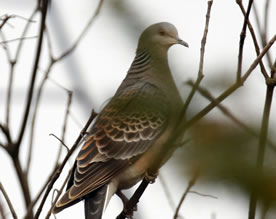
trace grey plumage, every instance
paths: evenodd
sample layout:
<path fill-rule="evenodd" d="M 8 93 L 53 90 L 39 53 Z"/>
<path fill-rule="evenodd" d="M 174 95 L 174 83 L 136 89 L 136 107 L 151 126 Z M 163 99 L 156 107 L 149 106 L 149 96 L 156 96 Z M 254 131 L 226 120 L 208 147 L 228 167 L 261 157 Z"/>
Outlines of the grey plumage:
<path fill-rule="evenodd" d="M 113 194 L 118 190 L 129 188 L 134 185 L 146 175 L 151 172 L 151 168 L 158 156 L 162 156 L 164 163 L 169 157 L 173 151 L 173 147 L 169 154 L 163 155 L 159 153 L 164 146 L 176 123 L 183 103 L 181 99 L 171 74 L 168 63 L 167 54 L 169 47 L 175 44 L 188 45 L 178 38 L 178 34 L 176 28 L 171 24 L 165 22 L 152 25 L 145 30 L 140 37 L 135 57 L 126 77 L 111 100 L 100 113 L 77 157 L 75 165 L 75 170 L 70 180 L 69 187 L 57 204 L 53 212 L 56 213 L 73 204 L 83 199 L 85 200 L 85 209 L 86 219 L 96 219 L 101 218 L 102 212 Z"/>

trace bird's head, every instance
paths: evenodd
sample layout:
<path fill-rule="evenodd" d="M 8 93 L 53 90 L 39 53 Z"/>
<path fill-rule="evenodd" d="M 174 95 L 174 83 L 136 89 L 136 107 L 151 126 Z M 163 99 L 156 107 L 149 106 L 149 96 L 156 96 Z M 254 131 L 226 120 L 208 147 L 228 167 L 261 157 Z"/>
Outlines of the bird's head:
<path fill-rule="evenodd" d="M 139 38 L 138 49 L 147 49 L 158 52 L 165 51 L 167 51 L 172 45 L 179 44 L 188 47 L 188 45 L 186 42 L 179 38 L 177 28 L 176 30 L 175 26 L 167 22 L 160 22 L 162 23 L 157 23 L 150 26 L 144 30 L 144 31 Z"/>

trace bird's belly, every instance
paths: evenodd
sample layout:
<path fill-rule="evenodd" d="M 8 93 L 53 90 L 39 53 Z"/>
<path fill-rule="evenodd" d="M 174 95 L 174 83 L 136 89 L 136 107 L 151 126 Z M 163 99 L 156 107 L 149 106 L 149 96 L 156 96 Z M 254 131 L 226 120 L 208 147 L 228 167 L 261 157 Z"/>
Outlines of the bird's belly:
<path fill-rule="evenodd" d="M 162 148 L 167 141 L 169 132 L 169 130 L 168 130 L 160 136 L 160 138 L 145 152 L 140 157 L 140 158 L 131 165 L 118 176 L 117 175 L 116 180 L 118 180 L 118 189 L 127 189 L 133 186 L 138 182 L 143 179 L 146 173 L 154 166 L 156 159 L 160 156 L 162 156 L 163 160 L 162 165 L 168 160 L 172 153 L 169 153 L 165 156 L 161 155 Z"/>

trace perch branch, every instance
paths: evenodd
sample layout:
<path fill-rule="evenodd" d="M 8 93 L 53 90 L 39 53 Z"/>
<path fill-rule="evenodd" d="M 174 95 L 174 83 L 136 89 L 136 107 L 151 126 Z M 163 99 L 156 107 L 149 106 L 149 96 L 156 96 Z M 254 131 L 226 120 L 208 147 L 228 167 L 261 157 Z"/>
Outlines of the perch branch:
<path fill-rule="evenodd" d="M 131 197 L 124 207 L 123 211 L 115 218 L 117 219 L 121 219 L 130 218 L 128 217 L 133 215 L 133 213 L 134 209 L 137 204 L 143 193 L 147 187 L 149 183 L 150 182 L 145 179 L 143 179 L 143 180 L 139 186 L 136 190 L 132 197 Z"/>

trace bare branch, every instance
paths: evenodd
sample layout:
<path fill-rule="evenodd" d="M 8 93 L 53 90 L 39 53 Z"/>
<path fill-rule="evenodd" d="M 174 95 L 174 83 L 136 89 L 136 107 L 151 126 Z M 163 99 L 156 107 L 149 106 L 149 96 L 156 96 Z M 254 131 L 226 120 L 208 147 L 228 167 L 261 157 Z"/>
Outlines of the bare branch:
<path fill-rule="evenodd" d="M 27 21 L 26 25 L 23 31 L 21 37 L 20 35 L 20 39 L 24 39 L 22 38 L 26 37 L 26 33 L 27 33 L 31 23 L 32 23 L 34 17 L 38 11 L 38 8 L 36 7 L 30 16 L 27 20 Z M 20 55 L 21 50 L 22 52 L 23 40 L 20 40 L 19 44 L 17 48 L 15 58 L 14 60 L 18 60 Z"/>
<path fill-rule="evenodd" d="M 253 62 L 249 68 L 240 80 L 240 82 L 238 81 L 230 87 L 218 97 L 217 97 L 215 102 L 212 102 L 207 106 L 191 119 L 184 124 L 183 124 L 179 126 L 184 126 L 178 129 L 183 131 L 188 128 L 204 116 L 209 112 L 227 97 L 235 91 L 240 87 L 242 86 L 242 85 L 246 80 L 259 63 L 260 61 L 274 43 L 276 40 L 276 35 L 274 35 L 270 41 L 268 43 L 260 54 Z"/>
<path fill-rule="evenodd" d="M 36 36 L 30 36 L 30 37 L 16 38 L 4 41 L 2 41 L 1 40 L 0 45 L 9 43 L 23 40 L 35 39 L 38 37 Z"/>
<path fill-rule="evenodd" d="M 5 35 L 1 30 L 0 33 L 0 37 L 2 38 L 2 42 L 4 43 L 0 44 L 5 51 L 6 53 L 7 58 L 10 64 L 11 60 L 12 62 L 11 52 L 8 44 L 4 42 L 6 42 L 7 41 Z"/>
<path fill-rule="evenodd" d="M 35 198 L 29 206 L 27 210 L 27 212 L 24 218 L 25 219 L 29 219 L 29 216 L 32 211 L 32 210 L 34 206 L 38 201 L 50 182 L 55 174 L 56 170 L 57 172 L 58 167 L 56 166 L 55 166 L 48 178 L 38 193 Z"/>
<path fill-rule="evenodd" d="M 74 51 L 74 50 L 78 45 L 81 41 L 91 25 L 92 24 L 99 13 L 104 0 L 100 0 L 99 4 L 95 12 L 89 21 L 86 26 L 80 34 L 79 36 L 71 48 L 63 53 L 62 55 L 57 58 L 53 58 L 52 46 L 49 31 L 48 33 L 47 28 L 45 29 L 47 40 L 48 47 L 49 51 L 50 60 L 51 60 L 48 66 L 44 76 L 39 86 L 38 91 L 36 98 L 33 115 L 32 117 L 31 128 L 30 141 L 29 148 L 28 157 L 27 174 L 28 172 L 31 161 L 32 152 L 33 144 L 33 138 L 35 129 L 35 125 L 37 114 L 38 109 L 40 102 L 41 97 L 44 86 L 49 77 L 51 70 L 55 63 L 56 63 L 61 60 Z M 58 156 L 59 157 L 60 156 L 60 152 L 59 151 Z"/>
<path fill-rule="evenodd" d="M 63 145 L 66 149 L 68 153 L 70 149 L 68 147 L 62 140 L 63 139 L 58 138 L 55 134 L 50 134 L 50 136 L 52 136 L 56 138 L 61 144 L 62 147 Z M 56 167 L 58 164 L 57 162 Z"/>
<path fill-rule="evenodd" d="M 7 127 L 2 125 L 3 124 L 0 124 L 0 128 L 4 134 L 7 140 L 7 142 L 11 144 L 12 142 L 12 141 L 9 130 Z"/>
<path fill-rule="evenodd" d="M 93 23 L 99 14 L 100 11 L 103 4 L 104 0 L 100 0 L 95 12 L 92 16 L 87 24 L 75 42 L 71 47 L 70 49 L 69 49 L 57 58 L 54 60 L 59 61 L 67 56 L 73 52 L 83 38 L 86 34 L 89 29 L 89 28 Z"/>
<path fill-rule="evenodd" d="M 257 40 L 253 27 L 248 17 L 248 27 L 250 31 L 252 38 L 255 48 L 255 49 L 257 56 L 260 54 L 260 50 Z M 269 77 L 266 70 L 264 65 L 261 59 L 260 64 L 261 72 L 262 72 L 264 77 L 267 78 Z M 243 6 L 242 1 L 237 1 L 237 3 L 239 6 L 244 16 L 246 16 L 246 12 Z"/>
<path fill-rule="evenodd" d="M 69 114 L 72 101 L 72 91 L 66 90 L 68 94 L 68 98 L 67 102 L 65 115 L 64 119 L 62 132 L 61 141 L 60 141 L 61 143 L 58 153 L 56 160 L 56 165 L 58 165 L 60 156 L 61 156 L 62 149 L 61 145 L 66 145 L 64 144 L 65 138 L 66 129 L 67 125 L 68 119 Z M 67 146 L 67 151 L 69 151 L 69 150 Z"/>
<path fill-rule="evenodd" d="M 128 218 L 133 215 L 133 212 L 135 207 L 139 201 L 143 193 L 147 187 L 149 183 L 150 182 L 145 179 L 143 179 L 143 180 L 139 186 L 136 190 L 135 192 L 129 200 L 125 205 L 123 210 L 122 211 L 116 218 L 117 219 L 123 219 Z"/>
<path fill-rule="evenodd" d="M 197 170 L 194 174 L 194 175 L 191 180 L 190 180 L 186 189 L 181 198 L 175 211 L 175 213 L 173 219 L 177 219 L 178 217 L 179 211 L 186 197 L 190 190 L 194 185 L 195 184 L 198 177 L 199 173 Z"/>
<path fill-rule="evenodd" d="M 240 120 L 228 109 L 222 104 L 221 103 L 217 105 L 218 109 L 220 109 L 222 113 L 228 117 L 236 124 L 250 134 L 258 138 L 259 137 L 259 133 L 258 133 L 251 128 Z M 207 89 L 200 86 L 197 90 L 199 91 L 201 95 L 208 99 L 210 102 L 216 101 L 214 97 L 212 95 Z M 272 150 L 276 151 L 276 145 L 274 145 L 272 141 L 268 139 L 268 144 Z M 191 81 L 188 81 L 187 84 L 191 86 L 194 86 L 195 83 Z"/>
<path fill-rule="evenodd" d="M 16 214 L 13 206 L 10 200 L 8 195 L 5 190 L 1 182 L 0 183 L 0 189 L 7 203 L 12 215 L 14 219 L 17 219 L 18 218 Z"/>
<path fill-rule="evenodd" d="M 237 81 L 241 80 L 242 71 L 242 67 L 243 51 L 244 42 L 246 35 L 246 29 L 248 22 L 249 16 L 253 2 L 253 0 L 249 0 L 248 6 L 246 14 L 244 18 L 244 21 L 242 29 L 240 36 L 239 50 L 238 61 L 237 77 Z M 242 1 L 240 0 L 236 0 L 236 2 Z"/>
<path fill-rule="evenodd" d="M 52 212 L 52 211 L 56 204 L 65 186 L 71 175 L 73 168 L 71 168 L 66 177 L 60 189 L 58 190 L 57 191 L 57 195 L 56 197 L 52 203 L 52 204 L 45 218 L 46 219 L 48 219 L 50 216 Z"/>
<path fill-rule="evenodd" d="M 212 195 L 206 194 L 201 193 L 196 191 L 189 191 L 189 193 L 198 195 L 204 197 L 208 197 L 214 199 L 218 199 L 218 197 Z"/>
<path fill-rule="evenodd" d="M 258 29 L 258 31 L 260 34 L 262 44 L 263 48 L 267 43 L 267 34 L 263 32 L 267 31 L 267 29 L 262 29 L 262 26 L 265 26 L 265 24 L 263 25 L 261 25 L 259 14 L 255 5 L 256 4 L 253 4 L 253 8 L 255 16 Z M 272 66 L 272 61 L 270 52 L 268 51 L 266 58 L 268 62 L 270 67 Z M 267 19 L 266 16 L 268 16 L 268 10 L 269 12 L 268 8 L 265 8 L 265 19 Z M 266 5 L 266 7 L 269 3 L 267 2 L 270 0 L 267 0 Z"/>
<path fill-rule="evenodd" d="M 21 126 L 19 135 L 16 144 L 18 149 L 20 145 L 24 135 L 27 122 L 29 115 L 31 103 L 32 102 L 34 86 L 36 78 L 38 66 L 40 58 L 44 33 L 45 27 L 45 23 L 47 14 L 48 6 L 48 0 L 44 0 L 44 4 L 41 10 L 41 14 L 42 16 L 40 26 L 40 31 L 39 36 L 38 45 L 35 58 L 35 62 L 33 67 L 31 81 L 28 92 L 27 101 L 24 114 L 23 119 Z"/>
<path fill-rule="evenodd" d="M 6 219 L 6 214 L 5 216 L 4 208 L 2 204 L 1 199 L 0 200 L 0 216 L 2 219 Z"/>
<path fill-rule="evenodd" d="M 159 177 L 160 182 L 165 194 L 168 201 L 169 205 L 173 211 L 175 208 L 175 204 L 171 195 L 169 191 L 169 189 L 164 178 L 163 178 L 162 174 L 159 173 L 158 179 Z"/>
<path fill-rule="evenodd" d="M 213 2 L 213 0 L 209 0 L 207 9 L 205 25 L 203 36 L 201 41 L 200 58 L 199 68 L 198 75 L 196 82 L 196 86 L 193 87 L 184 105 L 180 118 L 184 117 L 184 116 L 191 101 L 194 95 L 196 90 L 204 76 L 203 73 L 204 56 L 205 52 L 205 48 L 208 31 L 210 17 L 211 9 Z"/>
<path fill-rule="evenodd" d="M 5 15 L 5 17 L 4 15 L 2 19 L 1 17 L 2 23 L 0 25 L 0 31 L 4 25 L 8 22 L 8 20 L 12 18 L 12 16 Z"/>
<path fill-rule="evenodd" d="M 260 177 L 261 179 L 263 172 L 263 166 L 265 153 L 267 138 L 269 124 L 269 120 L 272 102 L 273 98 L 274 88 L 276 86 L 267 84 L 266 96 L 263 114 L 261 129 L 259 141 L 257 158 L 256 165 L 256 174 L 258 178 Z M 251 193 L 249 207 L 249 211 L 248 218 L 250 219 L 254 219 L 255 217 L 258 196 L 257 198 L 257 191 L 253 190 Z M 276 61 L 275 59 L 274 67 L 271 71 L 271 77 L 274 77 L 275 73 L 274 71 L 276 67 Z"/>

